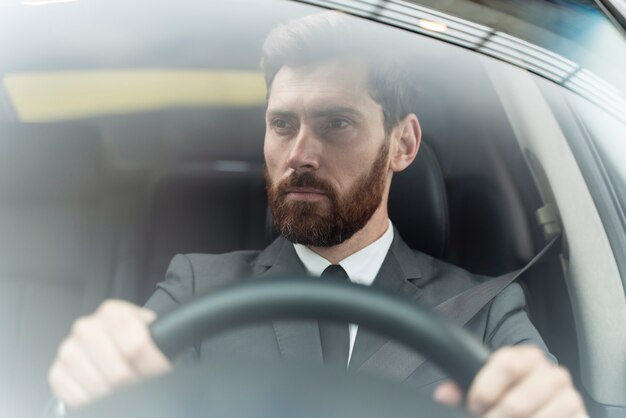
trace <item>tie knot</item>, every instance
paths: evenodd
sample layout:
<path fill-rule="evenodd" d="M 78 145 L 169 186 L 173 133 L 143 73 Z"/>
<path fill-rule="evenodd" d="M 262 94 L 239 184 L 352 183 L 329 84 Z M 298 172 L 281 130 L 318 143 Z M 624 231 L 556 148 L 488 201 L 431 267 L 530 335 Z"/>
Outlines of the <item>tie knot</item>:
<path fill-rule="evenodd" d="M 334 280 L 339 281 L 349 281 L 349 277 L 343 268 L 339 265 L 331 264 L 323 271 L 320 277 L 322 278 Z"/>

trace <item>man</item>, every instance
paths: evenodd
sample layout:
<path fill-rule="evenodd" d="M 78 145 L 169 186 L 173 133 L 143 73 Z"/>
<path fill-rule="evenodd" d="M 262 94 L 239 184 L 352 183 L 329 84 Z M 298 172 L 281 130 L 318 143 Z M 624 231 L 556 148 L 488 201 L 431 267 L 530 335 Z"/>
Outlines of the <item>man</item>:
<path fill-rule="evenodd" d="M 393 174 L 411 165 L 420 146 L 421 132 L 413 101 L 416 94 L 400 62 L 375 46 L 377 35 L 337 13 L 309 16 L 274 29 L 264 44 L 262 63 L 268 89 L 264 151 L 269 202 L 280 237 L 262 252 L 238 252 L 220 255 L 178 255 L 171 263 L 166 279 L 143 308 L 120 301 L 106 301 L 93 315 L 78 320 L 62 345 L 48 376 L 53 393 L 71 409 L 83 405 L 127 383 L 168 371 L 172 366 L 149 338 L 148 325 L 160 313 L 186 300 L 236 280 L 284 274 L 321 276 L 328 266 L 358 283 L 386 288 L 433 306 L 479 283 L 477 278 L 464 271 L 407 248 L 388 218 L 387 201 Z M 483 417 L 586 417 L 584 406 L 567 372 L 550 361 L 546 348 L 524 311 L 524 296 L 518 285 L 509 286 L 466 325 L 496 351 L 473 383 L 467 396 L 467 407 L 472 414 Z M 201 345 L 198 355 L 211 359 L 226 355 L 253 357 L 259 359 L 298 358 L 306 362 L 311 350 L 297 342 L 285 342 L 284 335 L 297 329 L 318 344 L 325 361 L 331 359 L 330 331 L 323 323 L 307 330 L 303 324 L 277 321 L 239 330 Z M 340 364 L 360 369 L 394 360 L 379 348 L 394 346 L 351 323 Z M 438 401 L 459 405 L 463 394 L 453 382 L 440 383 L 445 376 L 431 367 L 421 365 L 400 379 L 418 390 L 430 389 Z M 385 367 L 377 367 L 385 375 Z"/>

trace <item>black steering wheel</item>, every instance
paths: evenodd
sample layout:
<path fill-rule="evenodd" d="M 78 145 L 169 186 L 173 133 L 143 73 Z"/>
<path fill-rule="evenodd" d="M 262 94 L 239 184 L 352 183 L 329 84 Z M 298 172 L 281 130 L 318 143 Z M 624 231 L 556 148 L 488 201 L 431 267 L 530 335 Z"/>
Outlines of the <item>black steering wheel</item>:
<path fill-rule="evenodd" d="M 182 367 L 170 374 L 132 386 L 76 412 L 78 417 L 131 416 L 172 417 L 285 417 L 353 416 L 363 418 L 386 416 L 391 417 L 440 417 L 445 418 L 468 417 L 466 413 L 434 403 L 431 399 L 417 396 L 407 388 L 369 376 L 351 375 L 337 371 L 284 363 L 254 365 L 240 364 L 213 364 L 189 368 Z M 393 295 L 359 285 L 308 279 L 279 279 L 252 281 L 225 288 L 193 301 L 158 319 L 151 327 L 152 336 L 158 347 L 170 358 L 203 339 L 237 326 L 274 319 L 309 318 L 345 321 L 359 324 L 407 345 L 435 363 L 466 389 L 487 360 L 490 351 L 466 332 L 422 307 Z"/>

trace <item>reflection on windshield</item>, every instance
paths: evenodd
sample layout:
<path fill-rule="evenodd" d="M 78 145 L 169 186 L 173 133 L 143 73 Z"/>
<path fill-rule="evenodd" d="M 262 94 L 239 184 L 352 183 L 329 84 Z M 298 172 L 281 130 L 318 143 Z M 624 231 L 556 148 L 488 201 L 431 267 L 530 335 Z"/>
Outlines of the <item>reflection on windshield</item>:
<path fill-rule="evenodd" d="M 265 102 L 266 92 L 262 74 L 258 71 L 228 70 L 143 70 L 109 70 L 89 71 L 43 72 L 24 74 L 7 74 L 2 80 L 20 121 L 39 122 L 80 117 L 87 117 L 102 114 L 119 114 L 148 111 L 163 108 L 180 106 L 193 107 L 217 106 L 224 107 L 249 106 L 262 106 Z"/>
<path fill-rule="evenodd" d="M 593 70 L 585 66 L 599 54 L 601 59 L 611 55 L 613 61 L 626 60 L 626 51 L 623 40 L 607 20 L 595 8 L 577 10 L 578 17 L 592 23 L 586 32 L 586 38 L 582 39 L 582 34 L 578 32 L 578 40 L 594 47 L 593 51 L 586 51 L 574 42 L 551 33 L 541 40 L 549 41 L 550 50 L 526 41 L 489 26 L 483 25 L 426 7 L 399 1 L 386 1 L 382 3 L 372 0 L 354 2 L 356 1 L 337 0 L 339 1 L 308 1 L 312 3 L 322 3 L 358 15 L 375 19 L 396 26 L 449 42 L 509 62 L 553 81 L 569 89 L 599 105 L 623 121 L 626 121 L 626 81 L 621 72 L 626 64 L 618 65 L 617 76 L 610 77 L 614 71 L 613 66 L 607 65 L 608 61 L 600 59 Z M 562 51 L 574 51 L 572 59 L 565 58 Z M 490 12 L 483 7 L 480 11 L 483 21 Z M 603 70 L 602 77 L 597 74 L 597 70 L 601 65 Z M 463 0 L 455 2 L 447 2 L 455 4 L 471 2 Z M 535 2 L 526 2 L 535 4 L 535 12 L 541 6 Z M 459 8 L 454 11 L 467 11 L 467 9 Z M 432 3 L 439 8 L 441 2 Z M 526 24 L 522 20 L 517 24 Z M 611 82 L 605 81 L 609 76 Z M 479 18 L 476 14 L 471 18 Z"/>

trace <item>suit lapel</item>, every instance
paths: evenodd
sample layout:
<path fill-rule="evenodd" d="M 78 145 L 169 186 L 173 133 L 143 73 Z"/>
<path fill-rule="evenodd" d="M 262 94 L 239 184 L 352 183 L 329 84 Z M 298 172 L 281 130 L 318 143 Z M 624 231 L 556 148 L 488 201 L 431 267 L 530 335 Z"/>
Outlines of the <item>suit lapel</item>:
<path fill-rule="evenodd" d="M 401 345 L 364 328 L 359 328 L 349 366 L 350 370 L 386 376 L 396 381 L 402 381 L 409 377 L 423 362 L 422 357 Z M 412 300 L 419 300 L 423 295 L 420 285 L 429 279 L 423 273 L 429 270 L 421 265 L 419 258 L 405 243 L 394 229 L 394 240 L 372 286 Z M 317 321 L 275 320 L 273 326 L 281 356 L 285 359 L 323 364 L 323 357 Z M 254 275 L 259 279 L 281 276 L 302 277 L 307 274 L 291 243 L 280 237 L 259 255 L 253 269 Z M 429 306 L 429 301 L 423 299 L 419 301 Z"/>
<path fill-rule="evenodd" d="M 396 342 L 380 336 L 366 329 L 359 329 L 350 364 L 351 370 L 384 376 L 395 381 L 405 381 L 423 362 L 423 358 L 415 352 Z M 428 279 L 422 274 L 425 269 L 421 266 L 418 256 L 405 244 L 396 231 L 394 231 L 394 240 L 385 260 L 373 285 L 374 287 L 392 292 L 397 295 L 414 301 L 420 299 L 423 295 L 423 291 L 418 286 Z M 420 302 L 428 304 L 428 301 L 420 300 Z"/>
<path fill-rule="evenodd" d="M 419 288 L 434 278 L 432 268 L 419 253 L 413 252 L 402 240 L 396 232 L 395 238 L 389 253 L 374 284 L 381 288 L 389 290 L 400 296 L 419 301 L 420 304 L 436 311 L 449 302 L 440 298 Z M 415 374 L 416 370 L 428 363 L 422 356 L 400 344 L 394 341 L 381 337 L 366 330 L 359 330 L 353 354 L 353 360 L 350 365 L 350 369 L 386 377 L 397 382 L 403 382 Z M 442 374 L 435 374 L 434 379 L 440 379 Z"/>
<path fill-rule="evenodd" d="M 263 251 L 259 255 L 253 267 L 253 276 L 257 278 L 262 278 L 286 276 L 307 276 L 306 271 L 302 263 L 299 259 L 292 244 L 280 236 L 274 241 Z"/>
<path fill-rule="evenodd" d="M 284 359 L 302 362 L 311 362 L 319 364 L 323 364 L 322 350 L 318 324 L 317 320 L 274 320 L 272 323 L 281 357 Z M 280 236 L 260 254 L 253 268 L 254 275 L 259 279 L 274 277 L 302 277 L 307 276 L 307 272 L 298 257 L 292 244 Z"/>

